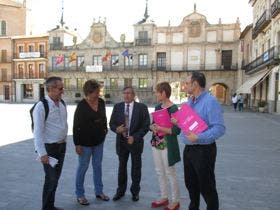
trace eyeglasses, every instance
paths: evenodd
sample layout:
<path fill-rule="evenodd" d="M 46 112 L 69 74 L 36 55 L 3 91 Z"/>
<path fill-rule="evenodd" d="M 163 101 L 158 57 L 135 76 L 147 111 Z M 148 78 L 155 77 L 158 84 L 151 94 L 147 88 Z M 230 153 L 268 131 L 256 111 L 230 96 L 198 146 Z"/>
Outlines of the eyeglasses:
<path fill-rule="evenodd" d="M 59 90 L 60 91 L 64 90 L 64 87 L 59 87 L 61 88 L 57 87 L 52 87 Z"/>

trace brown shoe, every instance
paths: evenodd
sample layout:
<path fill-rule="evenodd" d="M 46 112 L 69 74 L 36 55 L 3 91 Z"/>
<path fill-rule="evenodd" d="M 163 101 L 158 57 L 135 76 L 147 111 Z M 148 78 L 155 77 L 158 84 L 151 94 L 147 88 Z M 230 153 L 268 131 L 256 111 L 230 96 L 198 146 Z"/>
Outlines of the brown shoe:
<path fill-rule="evenodd" d="M 81 205 L 89 205 L 89 204 L 88 200 L 84 197 L 79 197 L 81 198 L 77 198 L 77 202 Z"/>

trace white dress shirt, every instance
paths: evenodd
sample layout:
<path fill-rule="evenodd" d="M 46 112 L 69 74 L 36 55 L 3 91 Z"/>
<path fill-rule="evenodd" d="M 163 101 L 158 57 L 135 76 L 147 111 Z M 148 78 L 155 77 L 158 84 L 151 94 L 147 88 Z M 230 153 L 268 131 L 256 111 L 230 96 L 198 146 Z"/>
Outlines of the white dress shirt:
<path fill-rule="evenodd" d="M 59 106 L 55 105 L 54 101 L 48 96 L 46 96 L 49 108 L 49 113 L 47 118 L 45 121 L 45 109 L 43 104 L 41 101 L 37 103 L 33 111 L 34 131 L 34 143 L 35 149 L 40 157 L 47 154 L 45 147 L 45 143 L 56 143 L 63 140 L 66 140 L 68 128 L 67 121 L 67 113 L 66 108 L 60 100 Z"/>

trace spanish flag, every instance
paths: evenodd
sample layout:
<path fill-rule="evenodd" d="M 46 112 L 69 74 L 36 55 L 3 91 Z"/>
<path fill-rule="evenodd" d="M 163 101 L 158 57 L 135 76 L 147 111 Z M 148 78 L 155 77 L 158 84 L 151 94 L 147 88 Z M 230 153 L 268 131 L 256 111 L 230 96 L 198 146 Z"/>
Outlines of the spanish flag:
<path fill-rule="evenodd" d="M 70 63 L 77 60 L 77 55 L 74 51 L 70 57 L 69 56 L 69 61 L 68 62 Z"/>
<path fill-rule="evenodd" d="M 109 50 L 105 55 L 106 56 L 102 57 L 102 62 L 106 62 L 107 60 L 111 59 L 112 54 Z"/>

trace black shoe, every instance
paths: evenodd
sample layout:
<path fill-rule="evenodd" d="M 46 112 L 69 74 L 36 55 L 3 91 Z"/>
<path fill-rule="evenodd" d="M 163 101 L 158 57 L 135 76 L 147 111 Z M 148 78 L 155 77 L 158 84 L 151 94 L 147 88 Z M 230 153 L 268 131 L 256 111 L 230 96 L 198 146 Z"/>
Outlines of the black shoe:
<path fill-rule="evenodd" d="M 65 210 L 63 208 L 55 207 L 54 206 L 53 210 Z"/>
<path fill-rule="evenodd" d="M 116 193 L 113 198 L 113 201 L 117 201 L 118 200 L 124 196 L 124 194 L 118 193 Z"/>
<path fill-rule="evenodd" d="M 132 200 L 135 202 L 139 200 L 139 194 L 133 194 L 132 196 Z"/>

